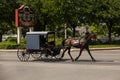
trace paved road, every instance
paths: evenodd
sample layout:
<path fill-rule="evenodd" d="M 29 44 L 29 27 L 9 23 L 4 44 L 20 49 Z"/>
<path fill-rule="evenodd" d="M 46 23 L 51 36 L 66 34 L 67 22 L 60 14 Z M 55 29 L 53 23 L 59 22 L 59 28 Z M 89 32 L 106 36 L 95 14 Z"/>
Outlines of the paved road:
<path fill-rule="evenodd" d="M 0 80 L 89 80 L 120 80 L 120 50 L 103 50 L 101 51 L 91 51 L 91 52 L 97 61 L 96 62 L 92 62 L 86 51 L 84 51 L 79 60 L 75 62 L 72 62 L 67 54 L 65 56 L 63 60 L 61 61 L 54 60 L 49 62 L 48 62 L 45 60 L 33 60 L 33 58 L 29 58 L 31 59 L 27 62 L 20 62 L 17 57 L 16 54 L 16 52 L 0 52 Z M 78 51 L 72 51 L 72 54 L 74 58 L 78 55 Z"/>

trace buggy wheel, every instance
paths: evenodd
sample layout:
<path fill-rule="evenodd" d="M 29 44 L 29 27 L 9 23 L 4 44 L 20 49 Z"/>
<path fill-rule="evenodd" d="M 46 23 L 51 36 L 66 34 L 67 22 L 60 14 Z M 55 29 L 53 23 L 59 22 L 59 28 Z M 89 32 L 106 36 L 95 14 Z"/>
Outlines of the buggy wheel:
<path fill-rule="evenodd" d="M 28 61 L 29 57 L 30 57 L 30 55 L 26 50 L 26 49 L 19 48 L 17 52 L 18 59 L 21 61 Z"/>
<path fill-rule="evenodd" d="M 35 52 L 31 53 L 31 56 L 35 59 L 40 59 L 42 56 L 41 51 L 39 52 Z"/>

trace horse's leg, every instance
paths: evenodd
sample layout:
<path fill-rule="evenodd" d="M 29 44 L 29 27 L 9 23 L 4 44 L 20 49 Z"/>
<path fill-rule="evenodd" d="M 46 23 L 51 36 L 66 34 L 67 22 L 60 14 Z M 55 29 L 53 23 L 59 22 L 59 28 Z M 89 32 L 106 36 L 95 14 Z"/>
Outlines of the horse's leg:
<path fill-rule="evenodd" d="M 80 52 L 78 56 L 78 57 L 75 58 L 75 61 L 77 61 L 81 55 L 84 48 L 82 48 L 81 47 Z"/>
<path fill-rule="evenodd" d="M 70 49 L 69 47 L 68 52 L 68 53 L 72 61 L 74 61 L 74 60 L 70 52 L 71 47 Z"/>
<path fill-rule="evenodd" d="M 92 61 L 96 61 L 90 52 L 89 47 L 87 45 L 86 49 L 88 52 L 92 60 Z"/>

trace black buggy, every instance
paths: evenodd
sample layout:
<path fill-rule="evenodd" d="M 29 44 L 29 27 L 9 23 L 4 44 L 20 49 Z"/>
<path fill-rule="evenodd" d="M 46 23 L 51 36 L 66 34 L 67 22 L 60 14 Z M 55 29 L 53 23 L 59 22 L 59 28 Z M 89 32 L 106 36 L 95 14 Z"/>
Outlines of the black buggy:
<path fill-rule="evenodd" d="M 22 49 L 24 48 L 18 48 L 17 55 L 20 61 L 28 61 L 28 59 L 30 58 L 30 54 L 33 58 L 37 59 L 41 59 L 41 58 L 50 56 L 52 59 L 52 57 L 59 58 L 58 56 L 60 53 L 61 48 L 55 45 L 55 32 L 49 31 L 42 31 L 40 32 L 27 32 L 26 35 L 26 48 Z"/>

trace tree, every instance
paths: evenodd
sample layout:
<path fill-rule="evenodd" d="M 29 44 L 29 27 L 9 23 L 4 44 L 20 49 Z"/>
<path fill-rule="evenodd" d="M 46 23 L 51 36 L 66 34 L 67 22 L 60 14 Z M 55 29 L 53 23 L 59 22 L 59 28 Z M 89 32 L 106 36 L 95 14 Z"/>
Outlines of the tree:
<path fill-rule="evenodd" d="M 77 26 L 78 20 L 78 16 L 77 12 L 78 10 L 77 5 L 79 0 L 59 0 L 59 4 L 60 8 L 59 6 L 60 10 L 59 13 L 61 14 L 59 14 L 61 21 L 64 23 L 68 23 L 66 24 L 70 26 L 68 27 L 71 27 L 73 30 L 73 37 L 75 37 L 75 27 Z"/>
<path fill-rule="evenodd" d="M 92 24 L 98 25 L 101 23 L 106 23 L 107 26 L 109 31 L 108 33 L 109 35 L 109 39 L 111 42 L 111 34 L 113 30 L 111 29 L 117 28 L 113 26 L 119 26 L 120 10 L 120 1 L 118 0 L 11 0 L 13 1 L 7 0 L 1 0 L 0 3 L 0 15 L 2 15 L 0 18 L 0 25 L 0 29 L 2 34 L 4 33 L 3 30 L 7 30 L 6 31 L 10 29 L 14 29 L 15 28 L 13 24 L 14 24 L 14 11 L 15 9 L 20 7 L 20 5 L 24 4 L 29 6 L 34 9 L 36 17 L 36 23 L 35 30 L 55 30 L 55 29 L 60 27 L 65 23 L 67 23 L 68 27 L 72 28 L 73 32 L 73 38 L 75 35 L 75 27 L 83 23 L 83 24 L 94 25 Z M 3 27 L 1 27 L 1 26 L 5 26 Z M 79 22 L 80 24 L 77 23 Z"/>
<path fill-rule="evenodd" d="M 0 2 L 0 11 L 1 9 L 0 13 L 1 17 L 0 15 L 0 42 L 2 38 L 1 36 L 7 31 L 11 29 L 13 29 L 13 25 L 14 15 L 14 9 L 16 5 L 14 4 L 15 2 L 14 1 L 2 0 Z"/>
<path fill-rule="evenodd" d="M 79 21 L 80 21 L 85 24 L 86 23 L 90 25 L 92 25 L 94 23 L 99 26 L 101 22 L 102 23 L 106 23 L 108 30 L 109 43 L 110 41 L 111 43 L 111 35 L 113 27 L 120 24 L 119 22 L 120 20 L 119 21 L 120 15 L 120 8 L 119 4 L 120 6 L 120 1 L 118 0 L 79 0 L 79 4 L 77 5 L 81 6 L 77 9 L 79 9 L 79 18 L 80 16 Z"/>
<path fill-rule="evenodd" d="M 27 0 L 23 2 L 27 4 L 25 5 L 27 5 L 33 8 L 35 12 L 36 18 L 36 25 L 35 30 L 44 30 L 48 29 L 52 30 L 55 28 L 52 26 L 55 26 L 57 22 L 58 18 L 57 20 L 57 11 L 58 9 L 56 4 L 56 0 Z"/>
<path fill-rule="evenodd" d="M 95 16 L 99 22 L 100 23 L 106 23 L 106 24 L 108 28 L 109 42 L 111 42 L 111 37 L 112 29 L 115 25 L 119 25 L 119 23 L 120 19 L 119 21 L 120 15 L 120 8 L 119 4 L 120 6 L 120 1 L 118 0 L 97 0 L 99 1 L 94 1 L 95 3 L 94 4 L 93 11 Z"/>

